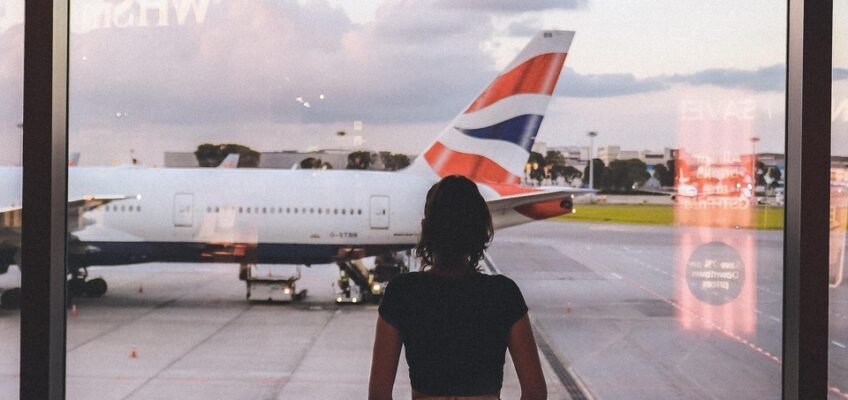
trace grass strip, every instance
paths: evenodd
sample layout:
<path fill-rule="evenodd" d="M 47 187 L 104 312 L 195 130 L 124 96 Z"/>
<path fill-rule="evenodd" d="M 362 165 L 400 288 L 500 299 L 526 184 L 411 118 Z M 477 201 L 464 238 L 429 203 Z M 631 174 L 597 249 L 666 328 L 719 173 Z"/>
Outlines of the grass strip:
<path fill-rule="evenodd" d="M 675 225 L 674 210 L 674 205 L 626 204 L 575 204 L 576 213 L 554 218 L 555 220 L 566 221 L 599 222 L 669 226 Z M 783 229 L 784 211 L 783 207 L 763 206 L 758 206 L 756 210 L 756 220 L 754 226 L 746 228 L 778 230 Z"/>

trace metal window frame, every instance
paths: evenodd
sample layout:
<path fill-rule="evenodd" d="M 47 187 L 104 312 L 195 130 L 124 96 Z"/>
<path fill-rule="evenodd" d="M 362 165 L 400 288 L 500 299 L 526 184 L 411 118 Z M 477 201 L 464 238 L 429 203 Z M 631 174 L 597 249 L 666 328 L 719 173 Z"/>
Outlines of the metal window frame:
<path fill-rule="evenodd" d="M 22 247 L 21 308 L 20 399 L 65 399 L 66 319 L 66 301 L 65 296 L 66 274 L 67 132 L 68 76 L 69 0 L 26 0 L 25 5 L 24 82 L 23 169 L 22 204 Z"/>
<path fill-rule="evenodd" d="M 784 256 L 783 399 L 822 399 L 827 398 L 828 276 L 829 202 L 829 177 L 832 37 L 832 0 L 788 0 L 787 27 L 786 162 L 786 203 Z M 25 6 L 24 136 L 23 141 L 23 202 L 22 257 L 28 266 L 22 269 L 21 352 L 20 396 L 24 399 L 65 399 L 66 315 L 65 290 L 67 167 L 68 50 L 69 0 L 26 0 Z"/>
<path fill-rule="evenodd" d="M 783 355 L 782 383 L 783 399 L 823 399 L 827 397 L 829 298 L 828 278 L 829 238 L 831 89 L 833 2 L 829 0 L 788 0 L 787 19 L 786 132 L 786 205 L 784 232 Z"/>

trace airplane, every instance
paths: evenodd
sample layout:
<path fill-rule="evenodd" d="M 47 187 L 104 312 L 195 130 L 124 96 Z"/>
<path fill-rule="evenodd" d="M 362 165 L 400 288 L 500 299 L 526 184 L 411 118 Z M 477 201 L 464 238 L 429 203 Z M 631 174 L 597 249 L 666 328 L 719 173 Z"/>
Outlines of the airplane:
<path fill-rule="evenodd" d="M 238 167 L 240 156 L 238 153 L 229 153 L 217 167 L 218 168 L 225 168 L 230 169 Z"/>
<path fill-rule="evenodd" d="M 350 275 L 366 293 L 374 282 L 367 280 L 357 262 L 361 258 L 413 249 L 419 237 L 426 192 L 442 177 L 459 173 L 476 182 L 490 209 L 496 230 L 571 213 L 573 194 L 587 192 L 582 189 L 521 187 L 520 178 L 562 69 L 575 32 L 548 30 L 537 33 L 511 63 L 454 119 L 408 168 L 398 171 L 336 170 L 293 170 L 242 168 L 200 168 L 92 167 L 79 166 L 69 169 L 68 236 L 68 290 L 71 295 L 102 296 L 107 290 L 105 279 L 88 277 L 88 267 L 160 262 L 194 263 L 198 262 L 239 263 L 241 279 L 251 282 L 250 268 L 257 264 L 284 264 L 305 265 L 334 263 Z M 21 167 L 0 167 L 0 268 L 0 274 L 20 263 Z M 19 306 L 19 287 L 4 291 L 0 301 L 6 307 Z M 294 293 L 292 280 L 282 285 L 286 293 Z M 235 165 L 230 158 L 222 165 Z"/>

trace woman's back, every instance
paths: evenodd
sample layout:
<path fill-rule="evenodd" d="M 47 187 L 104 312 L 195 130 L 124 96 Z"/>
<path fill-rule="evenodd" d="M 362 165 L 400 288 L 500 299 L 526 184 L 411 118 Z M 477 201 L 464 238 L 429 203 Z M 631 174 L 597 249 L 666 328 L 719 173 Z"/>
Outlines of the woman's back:
<path fill-rule="evenodd" d="M 499 393 L 502 384 L 505 353 L 513 324 L 526 314 L 527 308 L 519 289 L 513 281 L 502 275 L 491 276 L 474 272 L 457 278 L 438 275 L 431 272 L 403 274 L 393 280 L 388 286 L 379 310 L 381 317 L 398 330 L 405 348 L 411 383 L 414 390 L 431 395 L 467 396 Z"/>
<path fill-rule="evenodd" d="M 390 282 L 382 299 L 377 320 L 369 393 L 369 399 L 391 399 L 401 348 L 405 347 L 414 398 L 429 398 L 435 396 L 472 396 L 497 397 L 502 386 L 505 351 L 510 350 L 522 392 L 522 399 L 546 399 L 546 387 L 524 300 L 516 284 L 505 276 L 489 276 L 475 272 L 494 233 L 490 212 L 475 183 L 463 176 L 451 175 L 442 179 L 428 191 L 416 255 L 420 257 L 423 272 L 401 275 Z"/>

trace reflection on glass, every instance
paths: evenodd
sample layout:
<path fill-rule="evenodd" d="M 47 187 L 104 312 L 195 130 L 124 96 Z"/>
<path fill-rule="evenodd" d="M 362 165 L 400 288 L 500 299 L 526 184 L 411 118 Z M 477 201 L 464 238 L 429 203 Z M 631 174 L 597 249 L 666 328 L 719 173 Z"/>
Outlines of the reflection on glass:
<path fill-rule="evenodd" d="M 19 393 L 20 349 L 20 271 L 19 266 L 21 222 L 21 149 L 23 110 L 23 59 L 24 51 L 23 0 L 0 1 L 0 94 L 0 159 L 0 355 L 0 399 L 18 399 Z"/>
<path fill-rule="evenodd" d="M 756 104 L 749 93 L 728 93 L 729 97 L 719 100 L 688 99 L 682 102 L 678 143 L 679 147 L 675 167 L 676 186 L 680 189 L 675 206 L 675 222 L 681 227 L 677 239 L 677 280 L 680 318 L 685 329 L 717 330 L 733 338 L 743 335 L 749 338 L 755 333 L 755 322 L 757 274 L 755 217 L 757 210 L 755 180 L 756 161 L 752 144 L 756 120 Z M 720 114 L 705 112 L 716 109 L 723 110 Z"/>
<path fill-rule="evenodd" d="M 73 213 L 69 254 L 68 398 L 365 398 L 375 315 L 373 304 L 392 277 L 417 267 L 410 250 L 418 236 L 425 192 L 438 176 L 460 172 L 478 182 L 499 226 L 486 260 L 486 270 L 507 274 L 520 285 L 533 315 L 552 398 L 579 391 L 599 399 L 712 398 L 777 398 L 780 393 L 784 43 L 785 2 L 741 4 L 729 1 L 695 7 L 671 2 L 653 11 L 628 4 L 587 6 L 579 1 L 552 5 L 448 2 L 309 2 L 177 0 L 143 1 L 86 0 L 72 8 L 70 67 L 70 195 L 86 202 Z M 502 396 L 517 397 L 518 383 L 508 363 Z M 395 394 L 408 397 L 410 385 L 402 363 Z M 571 49 L 552 44 L 563 31 L 577 31 Z"/>
<path fill-rule="evenodd" d="M 845 270 L 846 228 L 848 224 L 848 102 L 848 43 L 844 37 L 848 32 L 848 5 L 844 2 L 834 2 L 833 47 L 833 56 L 831 156 L 830 224 L 829 263 L 830 267 L 829 316 L 829 366 L 828 371 L 829 399 L 848 399 L 848 376 L 846 367 L 848 360 L 848 297 L 846 297 Z"/>

